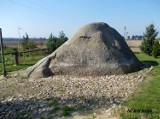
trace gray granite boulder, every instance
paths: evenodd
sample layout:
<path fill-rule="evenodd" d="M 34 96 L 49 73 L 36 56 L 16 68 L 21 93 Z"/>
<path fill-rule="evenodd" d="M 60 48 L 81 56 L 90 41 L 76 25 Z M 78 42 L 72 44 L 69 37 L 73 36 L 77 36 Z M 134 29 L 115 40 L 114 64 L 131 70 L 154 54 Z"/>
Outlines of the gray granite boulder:
<path fill-rule="evenodd" d="M 38 63 L 33 66 L 26 69 L 21 74 L 28 76 L 39 78 L 40 77 L 46 77 L 54 75 L 81 75 L 79 76 L 88 75 L 95 75 L 95 76 L 99 75 L 122 74 L 133 72 L 140 70 L 142 66 L 142 64 L 135 56 L 131 50 L 126 43 L 124 39 L 116 30 L 105 23 L 99 22 L 101 23 L 92 23 L 81 27 L 73 36 L 73 37 L 66 42 L 55 51 L 53 53 L 39 61 Z"/>

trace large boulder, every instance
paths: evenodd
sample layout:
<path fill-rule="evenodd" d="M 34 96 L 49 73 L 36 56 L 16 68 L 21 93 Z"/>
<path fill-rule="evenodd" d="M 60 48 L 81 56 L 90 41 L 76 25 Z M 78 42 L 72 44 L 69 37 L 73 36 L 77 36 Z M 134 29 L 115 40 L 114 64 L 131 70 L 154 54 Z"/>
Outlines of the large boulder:
<path fill-rule="evenodd" d="M 142 65 L 142 64 L 135 56 L 126 43 L 123 37 L 114 29 L 105 23 L 93 23 L 83 26 L 75 33 L 73 37 L 66 42 L 51 54 L 41 60 L 36 64 L 34 66 L 30 67 L 25 70 L 21 74 L 28 76 L 39 78 L 40 77 L 47 77 L 53 75 L 57 75 L 61 74 L 66 75 L 102 75 L 119 74 L 123 74 L 137 71 L 141 69 Z"/>

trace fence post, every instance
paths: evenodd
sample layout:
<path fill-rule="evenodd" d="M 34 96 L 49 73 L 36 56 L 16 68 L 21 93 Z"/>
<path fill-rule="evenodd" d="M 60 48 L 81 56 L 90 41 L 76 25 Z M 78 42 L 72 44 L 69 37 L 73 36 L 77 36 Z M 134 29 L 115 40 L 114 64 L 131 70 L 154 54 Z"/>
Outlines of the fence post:
<path fill-rule="evenodd" d="M 19 64 L 19 55 L 20 55 L 17 49 L 18 48 L 14 48 L 14 53 L 13 51 L 15 65 L 18 66 Z"/>
<path fill-rule="evenodd" d="M 2 63 L 2 67 L 3 75 L 6 76 L 5 62 L 4 57 L 4 50 L 3 45 L 2 32 L 1 27 L 0 29 L 0 39 L 1 47 L 1 51 Z"/>

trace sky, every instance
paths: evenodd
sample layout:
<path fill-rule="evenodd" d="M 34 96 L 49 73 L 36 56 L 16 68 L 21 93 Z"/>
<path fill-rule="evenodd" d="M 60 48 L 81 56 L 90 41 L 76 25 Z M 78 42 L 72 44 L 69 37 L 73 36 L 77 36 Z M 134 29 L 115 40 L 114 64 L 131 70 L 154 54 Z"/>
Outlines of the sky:
<path fill-rule="evenodd" d="M 160 4 L 160 0 L 0 0 L 0 27 L 2 30 L 3 37 L 19 38 L 28 33 L 29 37 L 37 38 L 42 37 L 48 38 L 51 33 L 56 36 L 58 36 L 59 32 L 63 30 L 64 33 L 70 38 L 76 31 L 80 27 L 83 25 L 94 22 L 104 22 L 114 28 L 123 36 L 124 34 L 124 27 L 126 27 L 126 31 L 130 36 L 135 35 L 143 35 L 147 26 L 152 23 L 154 24 L 156 29 L 160 32 Z M 158 37 L 160 37 L 160 33 L 159 33 Z"/>

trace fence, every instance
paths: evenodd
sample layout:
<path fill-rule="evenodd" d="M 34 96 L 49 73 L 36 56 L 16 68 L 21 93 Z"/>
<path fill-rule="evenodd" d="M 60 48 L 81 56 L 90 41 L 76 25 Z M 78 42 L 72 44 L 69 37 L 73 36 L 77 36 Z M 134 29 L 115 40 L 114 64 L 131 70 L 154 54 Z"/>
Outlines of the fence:
<path fill-rule="evenodd" d="M 18 55 L 18 59 L 19 65 L 16 65 L 15 57 L 17 57 L 15 53 L 16 52 L 5 53 L 4 55 L 5 63 L 6 71 L 9 72 L 14 71 L 34 65 L 37 61 L 46 56 L 48 53 L 47 49 L 40 49 L 36 50 L 29 51 L 19 52 Z M 0 74 L 2 74 L 2 67 L 0 67 L 0 72 L 1 70 Z M 2 62 L 0 60 L 0 66 Z"/>

